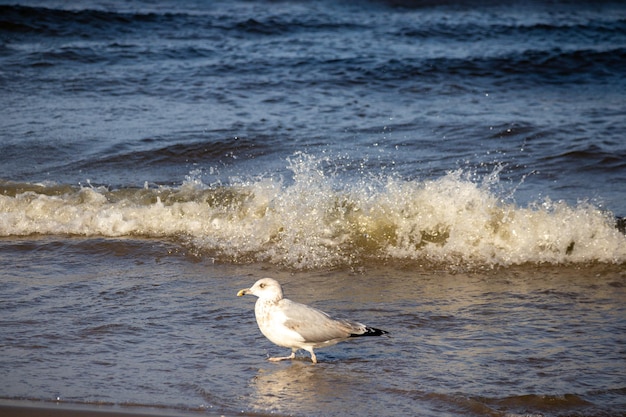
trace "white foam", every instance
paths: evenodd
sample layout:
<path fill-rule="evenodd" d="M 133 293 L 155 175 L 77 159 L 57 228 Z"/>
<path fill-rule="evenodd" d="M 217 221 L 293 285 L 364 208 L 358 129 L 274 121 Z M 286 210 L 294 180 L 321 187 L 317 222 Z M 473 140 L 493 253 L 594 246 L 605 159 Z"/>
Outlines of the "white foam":
<path fill-rule="evenodd" d="M 325 173 L 320 160 L 301 154 L 289 161 L 294 180 L 290 182 L 269 178 L 235 182 L 227 186 L 209 187 L 193 176 L 177 188 L 108 190 L 101 188 L 66 189 L 63 195 L 50 195 L 39 188 L 0 196 L 0 236 L 26 236 L 34 234 L 117 237 L 132 236 L 172 239 L 184 242 L 200 253 L 231 262 L 265 261 L 292 268 L 312 268 L 341 266 L 380 261 L 427 262 L 453 266 L 486 266 L 531 263 L 586 263 L 591 262 L 626 263 L 626 237 L 615 228 L 613 216 L 589 204 L 570 206 L 562 202 L 540 201 L 529 207 L 521 207 L 500 198 L 491 188 L 498 183 L 497 172 L 479 183 L 470 180 L 460 171 L 452 172 L 440 178 L 423 181 L 407 181 L 392 177 L 343 182 L 339 176 Z"/>

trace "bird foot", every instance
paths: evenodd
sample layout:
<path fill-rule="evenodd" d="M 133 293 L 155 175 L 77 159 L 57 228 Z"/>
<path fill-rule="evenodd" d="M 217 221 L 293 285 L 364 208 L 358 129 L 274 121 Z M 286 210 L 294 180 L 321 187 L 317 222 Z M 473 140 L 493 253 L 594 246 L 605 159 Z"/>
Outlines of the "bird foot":
<path fill-rule="evenodd" d="M 283 357 L 272 357 L 268 358 L 269 361 L 274 362 L 278 362 L 284 360 L 290 360 L 295 358 L 295 353 L 293 353 L 289 356 Z"/>
<path fill-rule="evenodd" d="M 290 357 L 272 357 L 268 358 L 269 361 L 274 362 L 278 362 L 284 360 L 289 360 L 294 358 Z"/>

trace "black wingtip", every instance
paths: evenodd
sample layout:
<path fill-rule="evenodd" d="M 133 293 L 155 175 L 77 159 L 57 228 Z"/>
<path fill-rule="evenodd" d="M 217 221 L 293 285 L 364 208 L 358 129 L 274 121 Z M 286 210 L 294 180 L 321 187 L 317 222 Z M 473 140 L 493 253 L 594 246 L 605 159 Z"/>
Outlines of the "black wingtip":
<path fill-rule="evenodd" d="M 379 329 L 368 327 L 366 327 L 364 333 L 360 334 L 351 334 L 350 337 L 374 336 L 379 336 L 384 335 L 390 333 L 386 331 Z"/>

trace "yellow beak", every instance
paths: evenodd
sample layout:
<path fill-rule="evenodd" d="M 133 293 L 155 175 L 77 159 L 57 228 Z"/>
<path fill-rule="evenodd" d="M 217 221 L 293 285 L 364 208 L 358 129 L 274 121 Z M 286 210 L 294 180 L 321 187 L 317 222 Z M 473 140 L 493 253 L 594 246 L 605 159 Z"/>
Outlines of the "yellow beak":
<path fill-rule="evenodd" d="M 238 297 L 248 294 L 249 290 L 250 289 L 243 289 L 241 290 L 237 293 L 237 295 Z"/>

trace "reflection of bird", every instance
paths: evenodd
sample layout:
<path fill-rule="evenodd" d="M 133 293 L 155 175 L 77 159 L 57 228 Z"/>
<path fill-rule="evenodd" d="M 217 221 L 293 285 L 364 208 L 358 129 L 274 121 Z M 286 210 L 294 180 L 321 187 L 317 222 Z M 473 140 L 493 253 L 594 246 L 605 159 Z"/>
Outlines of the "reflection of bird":
<path fill-rule="evenodd" d="M 359 372 L 344 372 L 339 368 L 320 369 L 300 361 L 295 361 L 292 366 L 282 367 L 260 367 L 255 376 L 250 380 L 251 393 L 249 401 L 252 407 L 263 415 L 268 415 L 268 410 L 277 415 L 331 415 L 335 414 L 356 415 L 366 415 L 368 411 L 361 408 L 371 406 L 367 401 L 359 401 L 359 396 L 354 395 L 364 386 L 372 387 L 372 374 Z M 323 400 L 329 398 L 342 398 L 341 405 Z M 340 410 L 347 410 L 343 414 Z"/>
<path fill-rule="evenodd" d="M 286 359 L 294 359 L 297 350 L 302 349 L 310 352 L 313 364 L 318 362 L 312 349 L 330 346 L 352 337 L 367 336 L 380 336 L 389 332 L 365 326 L 361 323 L 340 319 L 333 319 L 327 314 L 315 308 L 283 298 L 283 292 L 281 286 L 276 280 L 269 278 L 264 278 L 257 281 L 251 288 L 240 290 L 237 295 L 241 296 L 251 294 L 258 297 L 255 307 L 256 320 L 261 331 L 268 339 L 279 346 L 291 348 L 292 352 L 290 356 L 269 358 L 270 361 L 278 361 Z"/>

